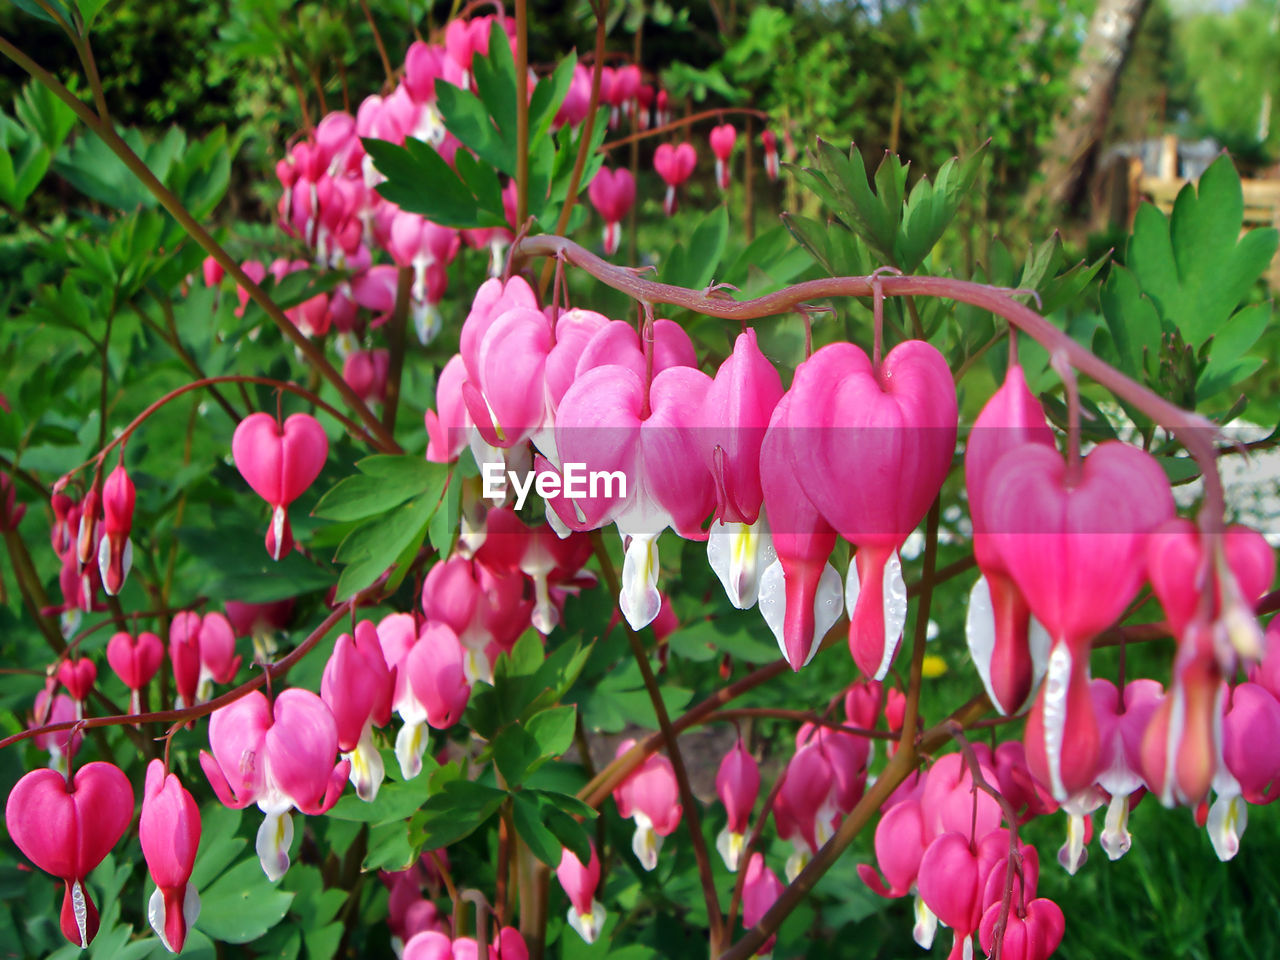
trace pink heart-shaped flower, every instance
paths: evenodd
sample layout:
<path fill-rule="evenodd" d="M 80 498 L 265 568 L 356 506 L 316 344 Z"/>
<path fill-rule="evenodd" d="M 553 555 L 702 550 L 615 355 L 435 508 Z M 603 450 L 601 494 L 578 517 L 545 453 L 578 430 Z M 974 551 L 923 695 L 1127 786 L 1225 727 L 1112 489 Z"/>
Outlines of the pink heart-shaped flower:
<path fill-rule="evenodd" d="M 251 488 L 272 506 L 287 506 L 299 497 L 319 475 L 328 454 L 328 438 L 315 417 L 300 413 L 291 415 L 281 427 L 271 415 L 260 412 L 246 417 L 238 426 L 233 436 L 232 453 L 238 469 Z"/>
<path fill-rule="evenodd" d="M 728 123 L 714 127 L 711 131 L 709 136 L 711 148 L 716 157 L 722 161 L 727 160 L 733 152 L 737 134 L 736 130 L 733 125 Z"/>
<path fill-rule="evenodd" d="M 128 779 L 117 767 L 105 762 L 90 762 L 79 769 L 69 784 L 62 774 L 48 768 L 27 773 L 12 789 L 6 804 L 5 823 L 11 837 L 22 852 L 42 870 L 65 881 L 66 889 L 61 915 L 61 928 L 69 940 L 85 948 L 98 930 L 98 913 L 82 881 L 105 857 L 127 829 L 133 817 L 134 795 Z"/>
<path fill-rule="evenodd" d="M 686 142 L 677 145 L 663 144 L 656 149 L 654 156 L 654 167 L 667 185 L 676 188 L 690 177 L 696 165 L 697 153 L 693 145 Z"/>

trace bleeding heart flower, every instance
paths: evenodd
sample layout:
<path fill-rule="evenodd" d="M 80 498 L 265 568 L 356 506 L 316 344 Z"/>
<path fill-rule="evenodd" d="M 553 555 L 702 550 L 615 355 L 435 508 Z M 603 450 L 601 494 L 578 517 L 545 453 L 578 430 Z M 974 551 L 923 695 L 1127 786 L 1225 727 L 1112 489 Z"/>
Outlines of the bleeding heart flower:
<path fill-rule="evenodd" d="M 1206 557 L 1201 532 L 1188 520 L 1172 520 L 1150 535 L 1146 561 L 1154 591 L 1165 610 L 1170 629 L 1179 640 L 1168 704 L 1152 726 L 1168 738 L 1163 747 L 1151 737 L 1152 787 L 1167 806 L 1178 800 L 1198 804 L 1221 772 L 1221 730 L 1224 681 L 1236 673 L 1239 654 L 1258 655 L 1264 643 L 1252 606 L 1271 584 L 1275 570 L 1274 553 L 1258 532 L 1236 525 L 1221 534 L 1218 557 Z M 1231 794 L 1230 775 L 1226 773 L 1219 793 Z"/>
<path fill-rule="evenodd" d="M 777 180 L 780 172 L 780 167 L 777 138 L 773 131 L 766 129 L 761 132 L 761 141 L 764 153 L 764 167 L 769 180 Z"/>
<path fill-rule="evenodd" d="M 703 461 L 716 484 L 717 509 L 708 540 L 708 559 L 735 607 L 746 610 L 756 603 L 760 574 L 775 559 L 767 521 L 760 519 L 764 495 L 761 483 L 761 450 L 770 419 L 784 392 L 778 372 L 760 350 L 753 329 L 738 335 L 732 355 L 722 363 L 703 401 L 700 421 L 708 426 L 699 432 L 702 444 Z"/>
<path fill-rule="evenodd" d="M 229 621 L 220 613 L 212 612 L 203 616 L 192 611 L 184 611 L 175 615 L 170 627 L 170 653 L 174 659 L 175 673 L 180 673 L 178 692 L 186 706 L 211 700 L 213 683 L 231 684 L 242 662 L 242 657 L 235 653 L 235 634 Z M 191 658 L 199 664 L 193 689 L 190 685 Z M 193 694 L 194 700 L 186 699 Z"/>
<path fill-rule="evenodd" d="M 84 736 L 77 728 L 33 735 L 33 742 L 37 748 L 46 750 L 50 753 L 49 768 L 67 776 L 70 759 L 78 751 Z M 51 695 L 47 687 L 37 693 L 34 700 L 33 713 L 27 727 L 34 729 L 47 725 L 68 722 L 76 719 L 76 708 L 71 698 L 64 694 Z"/>
<path fill-rule="evenodd" d="M 233 436 L 232 451 L 238 469 L 250 487 L 272 506 L 272 520 L 266 536 L 267 552 L 277 561 L 292 549 L 293 541 L 287 513 L 288 506 L 306 491 L 322 470 L 328 454 L 328 439 L 318 421 L 309 414 L 292 414 L 282 426 L 270 415 L 260 412 L 249 415 L 237 427 Z"/>
<path fill-rule="evenodd" d="M 937 919 L 954 930 L 954 943 L 947 960 L 960 960 L 971 955 L 970 936 L 978 929 L 981 920 L 979 883 L 980 869 L 978 856 L 971 847 L 967 834 L 949 832 L 941 835 L 932 841 L 921 859 L 917 883 L 922 900 Z"/>
<path fill-rule="evenodd" d="M 828 561 L 838 536 L 808 498 L 796 478 L 787 456 L 792 440 L 787 422 L 792 396 L 789 392 L 781 398 L 772 413 L 760 454 L 760 474 L 764 513 L 770 520 L 772 545 L 777 558 L 761 573 L 758 595 L 759 607 L 783 655 L 795 672 L 812 660 L 822 639 L 839 618 L 844 603 L 840 576 Z"/>
<path fill-rule="evenodd" d="M 957 753 L 942 756 L 929 768 L 921 798 L 921 805 L 925 834 L 929 840 L 948 832 L 962 834 L 980 839 L 1000 826 L 1001 810 L 995 799 L 985 792 L 974 789 L 972 773 L 964 757 Z M 979 769 L 983 779 L 990 783 L 998 779 L 988 765 L 979 761 Z"/>
<path fill-rule="evenodd" d="M 857 664 L 870 678 L 884 679 L 900 643 L 906 612 L 906 595 L 897 550 L 924 516 L 948 472 L 955 447 L 958 416 L 954 383 L 947 363 L 937 349 L 922 341 L 905 341 L 892 350 L 877 369 L 859 348 L 847 342 L 825 346 L 797 369 L 788 410 L 787 456 L 799 485 L 832 528 L 859 548 L 846 587 L 846 605 L 850 612 L 849 646 Z"/>
<path fill-rule="evenodd" d="M 1101 843 L 1110 860 L 1120 859 L 1132 844 L 1127 825 L 1131 798 L 1147 786 L 1141 772 L 1142 740 L 1152 717 L 1164 698 L 1163 687 L 1156 681 L 1144 678 L 1132 681 L 1125 686 L 1122 704 L 1119 691 L 1109 680 L 1095 679 L 1090 683 L 1090 692 L 1099 727 L 1100 750 L 1097 783 L 1110 797 Z"/>
<path fill-rule="evenodd" d="M 1065 922 L 1061 909 L 1053 901 L 1038 897 L 1026 904 L 1025 911 L 1010 911 L 1000 943 L 1001 957 L 1007 960 L 1046 960 L 1059 946 L 1065 930 Z M 1000 917 L 1001 907 L 999 903 L 990 905 L 984 913 L 979 930 L 979 943 L 989 957 L 995 955 L 996 945 L 995 929 Z"/>
<path fill-rule="evenodd" d="M 723 192 L 729 188 L 730 180 L 729 161 L 734 149 L 737 133 L 732 124 L 726 123 L 713 128 L 710 133 L 710 143 L 712 151 L 716 157 L 716 165 L 715 172 L 717 184 Z"/>
<path fill-rule="evenodd" d="M 641 865 L 648 871 L 655 869 L 662 839 L 670 835 L 679 825 L 683 809 L 680 802 L 678 786 L 670 760 L 659 754 L 653 754 L 614 789 L 613 796 L 621 817 L 634 819 L 635 827 L 632 848 Z M 615 756 L 622 756 L 635 745 L 635 740 L 629 739 L 622 742 L 617 749 Z"/>
<path fill-rule="evenodd" d="M 60 918 L 61 931 L 73 943 L 86 949 L 98 931 L 99 913 L 85 885 L 85 878 L 106 856 L 128 828 L 133 816 L 134 795 L 128 779 L 116 766 L 102 762 L 92 762 L 81 767 L 70 781 L 57 771 L 45 769 L 28 772 L 11 790 L 5 808 L 5 825 L 15 844 L 36 866 L 66 883 Z"/>
<path fill-rule="evenodd" d="M 1242 683 L 1232 690 L 1230 706 L 1222 720 L 1221 737 L 1222 763 L 1214 779 L 1214 790 L 1218 794 L 1208 812 L 1206 827 L 1216 854 L 1222 862 L 1234 858 L 1247 825 L 1247 803 L 1264 804 L 1273 802 L 1280 794 L 1275 782 L 1280 778 L 1280 705 L 1268 690 L 1254 683 Z"/>
<path fill-rule="evenodd" d="M 148 766 L 139 826 L 139 839 L 150 874 L 157 887 L 148 903 L 148 920 L 166 949 L 176 954 L 182 951 L 187 933 L 198 917 L 200 908 L 198 893 L 190 881 L 201 836 L 200 812 L 193 798 L 173 773 L 166 774 L 163 763 L 155 758 Z"/>
<path fill-rule="evenodd" d="M 567 921 L 588 945 L 594 943 L 602 929 L 607 914 L 605 908 L 595 897 L 600 880 L 601 868 L 594 844 L 589 840 L 591 851 L 590 861 L 585 867 L 573 852 L 565 848 L 556 871 L 557 877 L 571 904 Z"/>
<path fill-rule="evenodd" d="M 658 146 L 654 155 L 654 167 L 667 185 L 664 201 L 664 212 L 671 217 L 677 209 L 676 189 L 692 175 L 697 159 L 696 149 L 690 143 L 684 142 L 677 145 L 665 143 Z"/>
<path fill-rule="evenodd" d="M 562 539 L 546 523 L 527 527 L 512 510 L 503 507 L 490 510 L 485 519 L 486 539 L 477 552 L 477 559 L 493 570 L 518 571 L 533 580 L 535 600 L 531 618 L 532 625 L 545 637 L 559 621 L 559 613 L 551 594 L 551 584 L 574 581 L 592 553 L 591 541 L 584 534 L 574 533 Z M 593 574 L 583 582 L 595 583 Z"/>
<path fill-rule="evenodd" d="M 832 836 L 838 817 L 836 772 L 830 758 L 818 743 L 812 742 L 798 748 L 787 765 L 782 786 L 775 797 L 773 812 L 780 838 L 791 842 L 793 850 L 784 870 L 790 883 L 799 874 L 817 852 Z"/>
<path fill-rule="evenodd" d="M 601 167 L 588 188 L 588 197 L 605 222 L 603 240 L 605 256 L 612 256 L 619 247 L 621 222 L 633 206 L 635 198 L 635 181 L 628 169 L 620 167 L 612 171 L 606 167 Z"/>
<path fill-rule="evenodd" d="M 450 359 L 441 372 L 437 384 L 436 402 L 437 410 L 427 410 L 425 414 L 425 426 L 428 436 L 426 459 L 438 463 L 451 463 L 468 445 L 469 436 L 473 431 L 473 425 L 462 395 L 462 385 L 467 379 L 466 365 L 460 354 Z"/>
<path fill-rule="evenodd" d="M 893 898 L 905 896 L 914 887 L 921 859 L 928 844 L 921 807 L 918 799 L 912 798 L 895 804 L 883 814 L 875 830 L 874 841 L 877 862 L 888 886 L 869 864 L 858 864 L 858 875 L 868 887 L 882 897 Z"/>
<path fill-rule="evenodd" d="M 102 495 L 103 515 L 103 535 L 99 545 L 97 560 L 104 590 L 110 597 L 118 594 L 131 568 L 133 550 L 130 536 L 135 500 L 134 486 L 121 461 L 104 482 Z"/>
<path fill-rule="evenodd" d="M 760 774 L 758 765 L 740 738 L 722 761 L 716 776 L 716 791 L 728 814 L 726 826 L 717 837 L 716 847 L 730 872 L 737 870 L 742 852 L 745 847 L 748 824 L 760 788 Z"/>
<path fill-rule="evenodd" d="M 756 926 L 782 894 L 785 888 L 774 872 L 766 866 L 762 854 L 757 852 L 752 855 L 747 867 L 742 898 L 742 921 L 745 929 L 750 929 Z M 764 957 L 770 955 L 776 940 L 776 934 L 764 942 L 757 952 L 758 956 Z"/>
<path fill-rule="evenodd" d="M 283 691 L 272 704 L 257 690 L 213 712 L 208 729 L 212 754 L 201 750 L 200 763 L 221 803 L 233 809 L 241 809 L 254 801 L 266 815 L 257 835 L 256 848 L 265 873 L 272 882 L 279 879 L 288 870 L 293 827 L 289 811 L 295 807 L 304 814 L 326 813 L 337 801 L 350 772 L 347 760 L 334 764 L 339 745 L 333 714 L 316 694 L 296 688 Z"/>
<path fill-rule="evenodd" d="M 982 574 L 970 593 L 966 621 L 966 638 L 973 661 L 994 706 L 1007 716 L 1020 711 L 1027 702 L 1045 670 L 1050 644 L 1048 633 L 1031 616 L 1030 607 L 1010 575 L 989 535 L 983 506 L 987 480 L 994 466 L 1006 452 L 1028 442 L 1053 447 L 1054 440 L 1039 402 L 1028 389 L 1021 367 L 1015 362 L 1008 365 L 1005 381 L 980 412 L 965 447 L 965 476 L 973 528 L 974 555 Z"/>
<path fill-rule="evenodd" d="M 700 540 L 706 537 L 700 526 L 711 509 L 713 490 L 711 476 L 702 470 L 689 470 L 689 463 L 698 463 L 696 419 L 711 379 L 696 369 L 676 365 L 657 374 L 650 385 L 626 367 L 607 365 L 581 372 L 560 403 L 555 430 L 556 447 L 564 462 L 583 464 L 586 471 L 622 474 L 626 496 L 619 496 L 613 484 L 601 485 L 598 495 L 568 500 L 557 496 L 547 501 L 568 528 L 582 532 L 615 522 L 625 544 L 619 607 L 633 630 L 651 623 L 659 611 L 657 538 L 668 525 L 685 539 Z"/>
<path fill-rule="evenodd" d="M 373 726 L 385 726 L 390 719 L 396 679 L 385 662 L 376 627 L 370 621 L 361 621 L 356 625 L 354 638 L 345 632 L 338 639 L 324 670 L 321 683 L 321 697 L 333 714 L 338 734 L 338 749 L 350 763 L 350 779 L 359 797 L 369 803 L 375 799 L 384 776 L 384 765 L 372 735 Z"/>
<path fill-rule="evenodd" d="M 1026 728 L 1027 759 L 1037 778 L 1048 784 L 1060 802 L 1091 784 L 1096 776 L 1100 750 L 1098 728 L 1088 690 L 1088 650 L 1094 636 L 1114 623 L 1137 593 L 1146 574 L 1145 553 L 1148 534 L 1174 515 L 1174 502 L 1165 472 L 1149 454 L 1116 441 L 1101 444 L 1071 470 L 1054 449 L 1032 442 L 1005 453 L 988 476 L 982 507 L 991 541 L 1034 613 L 1053 639 L 1046 680 L 1033 707 Z"/>
<path fill-rule="evenodd" d="M 130 713 L 140 713 L 140 690 L 147 685 L 157 672 L 164 658 L 164 647 L 158 636 L 150 632 L 142 632 L 136 639 L 127 632 L 122 631 L 113 635 L 107 645 L 106 656 L 109 664 L 131 692 Z"/>
<path fill-rule="evenodd" d="M 423 727 L 446 730 L 459 720 L 470 698 L 471 684 L 464 669 L 465 651 L 456 634 L 446 624 L 427 622 L 404 653 L 396 657 L 392 666 L 396 672 L 394 708 L 405 722 L 396 739 L 395 749 L 404 779 L 411 779 L 421 771 L 421 760 L 427 745 Z M 380 623 L 379 634 L 386 655 L 389 631 L 398 631 L 403 635 L 404 627 L 398 622 L 384 630 Z"/>
<path fill-rule="evenodd" d="M 58 665 L 58 680 L 67 690 L 75 705 L 75 719 L 82 719 L 84 715 L 84 706 L 94 686 L 97 676 L 97 667 L 91 659 L 83 657 L 69 657 Z"/>

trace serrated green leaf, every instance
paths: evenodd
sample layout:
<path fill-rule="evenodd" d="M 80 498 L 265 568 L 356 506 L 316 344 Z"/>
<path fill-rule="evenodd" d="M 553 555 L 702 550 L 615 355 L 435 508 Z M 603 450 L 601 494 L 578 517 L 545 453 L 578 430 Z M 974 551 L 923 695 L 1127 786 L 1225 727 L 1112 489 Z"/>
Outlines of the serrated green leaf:
<path fill-rule="evenodd" d="M 56 153 L 75 124 L 76 118 L 71 108 L 60 100 L 49 88 L 33 80 L 23 87 L 21 95 L 15 102 L 15 114 L 27 130 L 35 134 L 52 154 Z"/>
<path fill-rule="evenodd" d="M 438 504 L 438 496 L 432 497 L 429 492 L 357 526 L 344 540 L 334 559 L 347 565 L 339 578 L 336 600 L 341 601 L 349 598 L 370 585 L 397 560 L 428 524 Z"/>
<path fill-rule="evenodd" d="M 370 138 L 362 141 L 377 170 L 388 179 L 376 188 L 380 195 L 410 212 L 418 213 L 443 226 L 459 228 L 474 228 L 484 226 L 476 199 L 454 172 L 432 147 L 412 138 L 408 139 L 406 148 Z"/>
<path fill-rule="evenodd" d="M 901 202 L 892 212 L 881 199 L 872 192 L 862 158 L 856 144 L 851 144 L 848 156 L 833 145 L 818 138 L 818 163 L 835 195 L 831 206 L 885 263 L 892 263 L 895 258 L 897 227 L 901 214 Z"/>
<path fill-rule="evenodd" d="M 345 478 L 323 496 L 312 512 L 314 516 L 341 522 L 364 519 L 384 512 L 415 496 L 438 500 L 448 474 L 447 465 L 430 463 L 415 455 L 394 456 L 381 455 L 360 460 L 356 465 L 361 474 Z"/>
<path fill-rule="evenodd" d="M 953 220 L 961 204 L 970 192 L 984 153 L 985 145 L 961 161 L 957 158 L 951 158 L 940 168 L 933 183 L 923 176 L 912 190 L 903 213 L 895 250 L 898 268 L 911 273 L 920 266 Z M 881 188 L 881 200 L 888 206 L 893 202 Z"/>

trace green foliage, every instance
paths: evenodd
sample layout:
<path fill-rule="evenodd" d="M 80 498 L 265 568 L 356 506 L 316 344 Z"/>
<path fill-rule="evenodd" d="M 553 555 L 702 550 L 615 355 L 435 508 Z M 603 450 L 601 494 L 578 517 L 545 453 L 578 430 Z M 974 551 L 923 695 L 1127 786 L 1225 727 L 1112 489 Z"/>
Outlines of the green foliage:
<path fill-rule="evenodd" d="M 475 59 L 476 94 L 437 80 L 437 103 L 446 128 L 476 156 L 458 151 L 456 172 L 445 163 L 434 147 L 410 138 L 404 148 L 373 140 L 363 141 L 379 172 L 388 179 L 377 187 L 381 195 L 409 211 L 420 213 L 441 225 L 465 228 L 508 226 L 498 174 L 517 177 L 516 77 L 510 47 L 502 31 L 492 31 L 489 57 Z M 528 178 L 529 214 L 547 229 L 553 228 L 560 207 L 567 201 L 574 159 L 578 154 L 585 129 L 575 136 L 567 129 L 554 136 L 549 127 L 567 92 L 576 60 L 572 55 L 560 61 L 552 75 L 536 84 L 529 107 Z M 598 150 L 608 128 L 603 116 L 595 123 L 589 157 L 578 188 L 584 190 L 603 162 Z"/>
<path fill-rule="evenodd" d="M 852 146 L 847 157 L 832 145 L 819 138 L 814 166 L 794 168 L 798 179 L 822 199 L 824 204 L 839 218 L 842 226 L 856 235 L 882 265 L 892 266 L 909 273 L 921 266 L 954 217 L 972 185 L 982 158 L 981 151 L 960 162 L 955 158 L 947 161 L 938 173 L 935 185 L 923 177 L 908 194 L 906 189 L 908 165 L 887 152 L 876 171 L 873 190 L 857 146 Z M 830 239 L 823 247 L 810 221 L 787 219 L 800 243 L 813 242 L 810 251 L 823 262 L 833 261 Z M 848 272 L 847 266 L 832 264 L 840 273 Z M 861 265 L 861 258 L 852 253 L 853 263 Z M 841 229 L 832 225 L 827 233 Z"/>
<path fill-rule="evenodd" d="M 1225 155 L 1208 168 L 1196 188 L 1188 184 L 1180 193 L 1170 218 L 1147 204 L 1140 208 L 1126 252 L 1125 265 L 1113 268 L 1103 288 L 1101 305 L 1121 368 L 1193 407 L 1244 381 L 1261 367 L 1264 359 L 1249 354 L 1271 320 L 1270 303 L 1244 303 L 1277 250 L 1278 233 L 1273 228 L 1252 230 L 1241 236 L 1243 205 L 1239 176 Z"/>
<path fill-rule="evenodd" d="M 1189 15 L 1174 23 L 1174 29 L 1194 110 L 1190 116 L 1191 132 L 1211 135 L 1249 160 L 1266 162 L 1280 156 L 1280 83 L 1272 66 L 1280 56 L 1280 34 L 1275 23 L 1275 5 L 1265 0 L 1247 0 L 1224 12 L 1213 13 L 1191 6 Z"/>

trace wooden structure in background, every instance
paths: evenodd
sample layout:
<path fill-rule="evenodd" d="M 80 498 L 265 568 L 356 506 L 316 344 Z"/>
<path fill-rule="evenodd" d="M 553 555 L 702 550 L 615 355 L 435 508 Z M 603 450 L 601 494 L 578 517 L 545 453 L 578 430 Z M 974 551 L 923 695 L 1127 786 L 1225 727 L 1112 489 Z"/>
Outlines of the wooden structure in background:
<path fill-rule="evenodd" d="M 1141 200 L 1148 200 L 1166 214 L 1171 213 L 1178 193 L 1188 181 L 1178 176 L 1178 139 L 1171 135 L 1163 138 L 1158 167 L 1153 175 L 1145 170 L 1141 160 L 1134 158 L 1129 159 L 1128 221 L 1131 225 Z M 1242 179 L 1244 206 L 1243 229 L 1268 226 L 1280 228 L 1280 179 Z M 1278 252 L 1266 275 L 1268 282 L 1274 290 L 1280 291 L 1280 252 Z"/>

